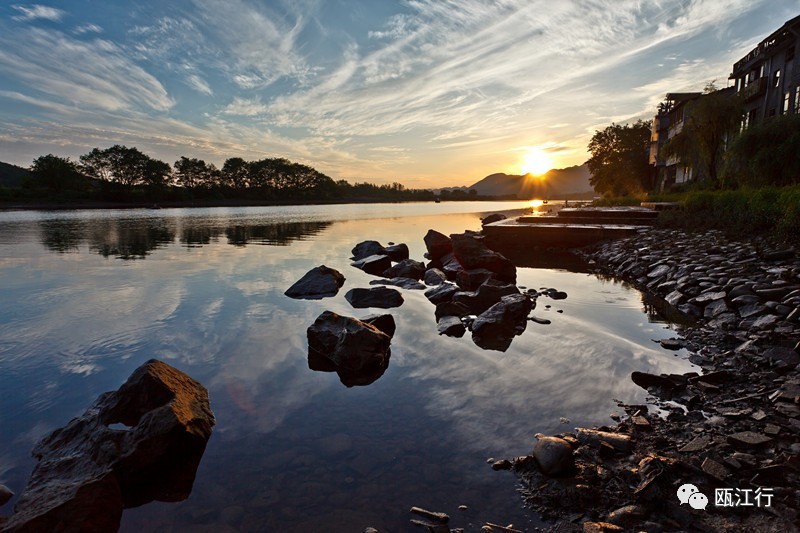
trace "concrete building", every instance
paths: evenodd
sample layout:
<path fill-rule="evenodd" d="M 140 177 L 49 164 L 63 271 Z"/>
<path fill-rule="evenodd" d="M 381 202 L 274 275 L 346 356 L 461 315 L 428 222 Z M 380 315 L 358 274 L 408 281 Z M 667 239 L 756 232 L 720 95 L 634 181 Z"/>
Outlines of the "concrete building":
<path fill-rule="evenodd" d="M 796 52 L 800 46 L 800 15 L 786 22 L 783 26 L 763 40 L 747 55 L 735 63 L 729 79 L 734 80 L 734 86 L 744 101 L 745 111 L 743 127 L 762 122 L 771 117 L 786 114 L 800 113 L 800 66 Z"/>
<path fill-rule="evenodd" d="M 653 167 L 653 182 L 655 190 L 662 191 L 676 185 L 685 183 L 692 179 L 692 169 L 681 164 L 673 158 L 667 159 L 660 157 L 660 152 L 665 143 L 682 129 L 686 114 L 686 104 L 702 96 L 700 92 L 689 92 L 685 93 L 668 93 L 665 99 L 659 106 L 657 115 L 653 119 L 649 162 Z"/>

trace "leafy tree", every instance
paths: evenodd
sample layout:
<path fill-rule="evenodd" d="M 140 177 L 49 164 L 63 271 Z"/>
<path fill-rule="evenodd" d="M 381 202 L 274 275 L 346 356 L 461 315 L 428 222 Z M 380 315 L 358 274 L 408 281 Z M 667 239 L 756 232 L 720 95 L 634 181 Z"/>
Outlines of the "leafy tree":
<path fill-rule="evenodd" d="M 588 146 L 591 156 L 586 163 L 591 174 L 590 181 L 595 190 L 601 193 L 616 196 L 640 193 L 650 188 L 650 167 L 648 163 L 648 155 L 651 131 L 649 124 L 639 119 L 634 125 L 623 125 L 613 124 L 600 131 L 595 131 Z"/>
<path fill-rule="evenodd" d="M 735 138 L 725 155 L 725 160 L 722 174 L 724 184 L 732 186 L 750 186 L 754 187 L 791 185 L 800 183 L 800 115 L 794 114 L 772 118 L 762 123 L 751 126 Z"/>
<path fill-rule="evenodd" d="M 38 179 L 40 184 L 49 189 L 60 192 L 66 189 L 71 189 L 76 188 L 81 183 L 82 177 L 77 164 L 68 158 L 59 157 L 52 154 L 47 154 L 34 159 L 30 168 L 31 173 Z"/>
<path fill-rule="evenodd" d="M 248 185 L 250 172 L 248 163 L 244 159 L 237 157 L 226 159 L 223 165 L 221 172 L 221 183 L 227 186 L 238 190 L 245 189 Z"/>
<path fill-rule="evenodd" d="M 84 172 L 93 177 L 107 181 L 115 181 L 123 185 L 131 186 L 144 184 L 151 185 L 163 184 L 170 172 L 169 164 L 151 158 L 137 149 L 119 145 L 115 145 L 104 150 L 95 148 L 90 153 L 80 156 L 81 166 Z"/>
<path fill-rule="evenodd" d="M 707 180 L 712 187 L 718 187 L 723 158 L 727 143 L 736 132 L 740 124 L 743 112 L 743 104 L 739 96 L 732 90 L 718 90 L 712 82 L 706 86 L 704 93 L 700 97 L 685 104 L 683 128 L 663 146 L 661 155 L 666 158 L 674 157 L 682 164 L 693 169 L 700 180 Z"/>
<path fill-rule="evenodd" d="M 174 177 L 178 184 L 187 188 L 206 187 L 214 185 L 217 181 L 219 173 L 215 166 L 197 158 L 187 158 L 182 156 L 179 160 L 174 163 Z"/>

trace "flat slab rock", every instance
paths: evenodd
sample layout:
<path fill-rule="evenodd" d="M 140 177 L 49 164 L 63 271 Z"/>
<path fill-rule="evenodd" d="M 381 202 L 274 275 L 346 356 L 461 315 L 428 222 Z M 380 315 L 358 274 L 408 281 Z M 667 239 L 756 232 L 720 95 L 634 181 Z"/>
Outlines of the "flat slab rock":
<path fill-rule="evenodd" d="M 379 308 L 389 308 L 398 307 L 403 304 L 404 300 L 399 291 L 384 286 L 381 286 L 368 289 L 362 288 L 355 288 L 348 291 L 345 295 L 345 299 L 355 308 L 368 308 L 372 307 Z"/>
<path fill-rule="evenodd" d="M 727 439 L 729 443 L 735 446 L 747 448 L 754 448 L 766 445 L 771 442 L 773 439 L 765 435 L 753 432 L 754 431 L 745 431 L 729 435 Z"/>
<path fill-rule="evenodd" d="M 25 532 L 58 531 L 117 531 L 124 508 L 135 507 L 151 501 L 182 501 L 191 491 L 197 469 L 215 420 L 209 405 L 208 392 L 202 385 L 174 367 L 157 360 L 150 360 L 136 370 L 117 391 L 102 394 L 86 412 L 43 438 L 34 448 L 33 455 L 38 461 L 31 475 L 28 485 L 15 506 L 15 512 L 3 526 L 3 531 Z"/>

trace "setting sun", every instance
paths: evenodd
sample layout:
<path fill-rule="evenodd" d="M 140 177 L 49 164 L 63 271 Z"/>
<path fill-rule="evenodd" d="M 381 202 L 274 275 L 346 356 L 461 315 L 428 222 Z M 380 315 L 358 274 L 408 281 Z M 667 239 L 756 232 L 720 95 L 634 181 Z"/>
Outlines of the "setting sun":
<path fill-rule="evenodd" d="M 521 170 L 522 174 L 530 174 L 536 176 L 542 175 L 552 168 L 552 162 L 547 154 L 541 148 L 530 148 L 524 158 Z"/>

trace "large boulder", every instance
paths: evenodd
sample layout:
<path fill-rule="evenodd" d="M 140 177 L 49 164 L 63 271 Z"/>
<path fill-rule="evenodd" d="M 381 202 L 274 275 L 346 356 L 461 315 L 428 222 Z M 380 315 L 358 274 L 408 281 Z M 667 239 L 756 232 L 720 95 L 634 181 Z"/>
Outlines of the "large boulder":
<path fill-rule="evenodd" d="M 392 278 L 399 277 L 408 278 L 416 280 L 420 280 L 425 275 L 425 265 L 421 262 L 410 259 L 403 259 L 403 260 L 385 270 L 382 275 L 387 278 Z"/>
<path fill-rule="evenodd" d="M 322 265 L 312 269 L 290 287 L 284 294 L 290 297 L 300 299 L 319 299 L 331 296 L 335 296 L 344 283 L 345 278 L 341 273 L 334 269 Z"/>
<path fill-rule="evenodd" d="M 430 228 L 423 239 L 429 254 L 429 258 L 433 260 L 437 260 L 446 254 L 451 252 L 453 248 L 452 246 L 451 239 L 445 235 Z"/>
<path fill-rule="evenodd" d="M 391 268 L 391 260 L 388 255 L 377 254 L 368 256 L 351 263 L 351 266 L 355 267 L 369 274 L 381 276 L 386 269 Z"/>
<path fill-rule="evenodd" d="M 379 242 L 372 240 L 368 240 L 358 243 L 351 251 L 352 259 L 356 261 L 360 260 L 372 255 L 387 255 L 386 250 Z"/>
<path fill-rule="evenodd" d="M 345 295 L 345 299 L 355 308 L 367 308 L 371 307 L 386 308 L 399 307 L 405 301 L 399 291 L 383 286 L 368 289 L 362 288 L 355 288 L 348 291 Z"/>
<path fill-rule="evenodd" d="M 497 278 L 513 284 L 516 280 L 516 268 L 513 263 L 502 255 L 486 247 L 481 238 L 475 234 L 467 232 L 462 234 L 454 234 L 450 236 L 453 248 L 453 254 L 462 267 L 468 269 L 484 268 L 495 273 Z"/>
<path fill-rule="evenodd" d="M 405 259 L 409 259 L 409 250 L 408 246 L 404 242 L 399 244 L 393 245 L 385 247 L 384 253 L 389 256 L 392 261 L 399 262 Z"/>
<path fill-rule="evenodd" d="M 177 369 L 157 360 L 150 360 L 136 370 L 119 390 L 102 394 L 86 412 L 43 438 L 32 451 L 38 461 L 27 486 L 15 506 L 15 512 L 3 526 L 3 531 L 25 532 L 52 531 L 117 531 L 124 508 L 136 507 L 154 500 L 171 502 L 184 500 L 191 491 L 197 469 L 215 421 L 209 404 L 207 391 L 202 385 Z"/>
<path fill-rule="evenodd" d="M 500 301 L 492 306 L 476 318 L 472 325 L 472 337 L 475 344 L 482 348 L 504 351 L 509 347 L 514 336 L 520 334 L 526 327 L 528 314 L 532 308 L 532 302 L 526 294 L 511 294 L 502 297 Z"/>
<path fill-rule="evenodd" d="M 339 315 L 330 311 L 324 311 L 307 330 L 309 369 L 321 371 L 336 372 L 343 384 L 349 387 L 357 385 L 363 386 L 372 383 L 382 375 L 388 367 L 390 356 L 390 336 L 380 330 L 375 326 L 354 318 Z M 382 326 L 387 327 L 385 321 Z"/>

